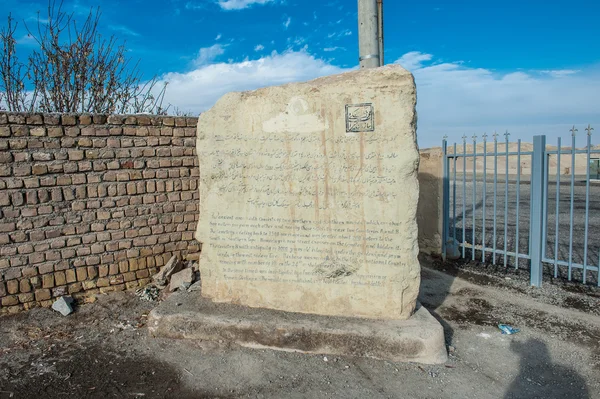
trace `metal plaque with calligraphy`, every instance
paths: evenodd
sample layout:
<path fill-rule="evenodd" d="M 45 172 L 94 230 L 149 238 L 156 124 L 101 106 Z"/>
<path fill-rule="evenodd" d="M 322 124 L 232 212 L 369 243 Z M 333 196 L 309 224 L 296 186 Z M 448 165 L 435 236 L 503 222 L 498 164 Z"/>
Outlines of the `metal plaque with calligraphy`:
<path fill-rule="evenodd" d="M 370 103 L 365 103 L 361 104 L 346 104 L 346 132 L 369 132 L 374 131 L 374 114 L 373 105 Z"/>

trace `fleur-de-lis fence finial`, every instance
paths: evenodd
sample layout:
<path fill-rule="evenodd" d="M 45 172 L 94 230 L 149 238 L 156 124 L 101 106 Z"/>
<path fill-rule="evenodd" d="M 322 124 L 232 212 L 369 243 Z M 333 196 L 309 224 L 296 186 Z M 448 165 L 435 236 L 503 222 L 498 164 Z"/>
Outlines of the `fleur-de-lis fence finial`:
<path fill-rule="evenodd" d="M 498 135 L 496 131 L 494 131 L 493 138 L 494 136 L 494 141 L 497 141 Z"/>
<path fill-rule="evenodd" d="M 483 136 L 482 134 L 483 140 L 483 141 L 487 141 L 487 137 L 488 137 L 487 133 L 484 132 Z"/>
<path fill-rule="evenodd" d="M 463 134 L 462 138 L 464 143 L 465 142 L 466 142 L 467 137 L 466 134 Z"/>
<path fill-rule="evenodd" d="M 448 136 L 446 133 L 443 137 L 444 141 L 447 141 L 448 137 Z"/>
<path fill-rule="evenodd" d="M 573 124 L 572 130 L 571 128 L 570 131 L 572 134 L 572 136 L 575 136 L 576 134 L 577 131 L 578 133 L 578 128 L 577 130 Z"/>
<path fill-rule="evenodd" d="M 594 129 L 594 127 L 593 129 L 589 123 L 588 126 L 585 130 L 587 131 L 587 135 L 590 136 L 591 136 L 592 133 L 591 133 Z"/>
<path fill-rule="evenodd" d="M 475 133 L 472 137 L 473 141 L 475 142 L 477 138 L 477 136 Z"/>

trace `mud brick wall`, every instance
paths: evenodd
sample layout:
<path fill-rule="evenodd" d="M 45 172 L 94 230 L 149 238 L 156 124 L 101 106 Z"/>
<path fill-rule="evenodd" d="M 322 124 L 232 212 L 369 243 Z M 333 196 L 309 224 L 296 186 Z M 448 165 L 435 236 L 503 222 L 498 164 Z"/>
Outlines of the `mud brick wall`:
<path fill-rule="evenodd" d="M 195 148 L 196 118 L 136 115 L 132 116 L 72 114 L 22 114 L 0 113 L 0 312 L 14 312 L 36 306 L 50 306 L 54 298 L 69 294 L 81 300 L 100 293 L 132 288 L 147 283 L 150 277 L 175 254 L 184 257 L 199 251 L 199 244 L 192 238 L 198 217 L 198 164 Z"/>

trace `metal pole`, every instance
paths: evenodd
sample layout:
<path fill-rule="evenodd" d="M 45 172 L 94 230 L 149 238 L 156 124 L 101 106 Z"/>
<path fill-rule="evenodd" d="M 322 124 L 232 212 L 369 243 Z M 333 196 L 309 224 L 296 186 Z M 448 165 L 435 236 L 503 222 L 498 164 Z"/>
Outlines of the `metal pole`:
<path fill-rule="evenodd" d="M 374 68 L 380 65 L 378 30 L 378 23 L 377 0 L 358 0 L 359 40 L 359 59 L 361 68 Z"/>
<path fill-rule="evenodd" d="M 378 33 L 379 55 L 379 66 L 384 66 L 384 45 L 383 12 L 383 0 L 377 0 L 378 22 Z"/>
<path fill-rule="evenodd" d="M 546 136 L 534 136 L 534 145 L 532 159 L 531 174 L 530 223 L 530 259 L 531 263 L 530 268 L 530 284 L 539 288 L 542 284 L 542 272 L 543 274 L 542 260 L 543 256 L 542 251 L 543 230 L 543 211 L 542 202 L 546 200 L 543 196 L 544 188 L 544 179 L 546 155 Z"/>

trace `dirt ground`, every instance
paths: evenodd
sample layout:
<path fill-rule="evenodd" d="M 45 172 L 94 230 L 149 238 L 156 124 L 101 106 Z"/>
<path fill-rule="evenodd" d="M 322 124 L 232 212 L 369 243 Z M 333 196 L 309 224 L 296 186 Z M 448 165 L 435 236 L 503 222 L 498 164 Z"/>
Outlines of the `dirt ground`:
<path fill-rule="evenodd" d="M 155 304 L 141 300 L 132 293 L 119 293 L 99 297 L 97 302 L 79 307 L 75 313 L 65 318 L 49 309 L 36 309 L 27 313 L 0 317 L 0 399 L 13 398 L 330 398 L 600 398 L 600 300 L 596 289 L 578 289 L 556 282 L 539 289 L 529 288 L 525 278 L 482 270 L 471 264 L 461 269 L 422 257 L 423 270 L 420 300 L 444 325 L 450 355 L 447 364 L 435 366 L 395 363 L 373 359 L 325 356 L 241 348 L 225 342 L 197 342 L 150 338 L 145 325 L 146 316 Z M 522 330 L 513 336 L 500 335 L 497 323 L 508 323 Z"/>

